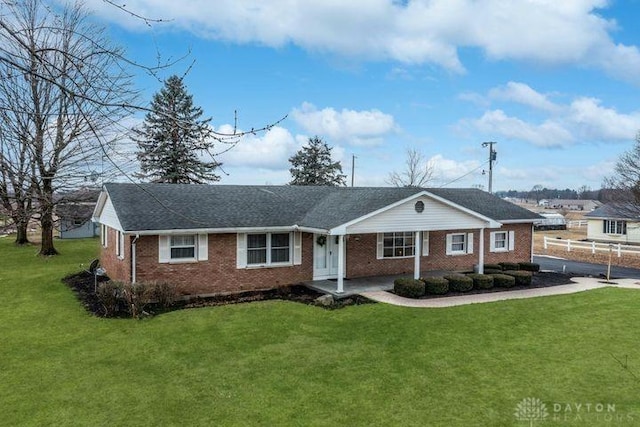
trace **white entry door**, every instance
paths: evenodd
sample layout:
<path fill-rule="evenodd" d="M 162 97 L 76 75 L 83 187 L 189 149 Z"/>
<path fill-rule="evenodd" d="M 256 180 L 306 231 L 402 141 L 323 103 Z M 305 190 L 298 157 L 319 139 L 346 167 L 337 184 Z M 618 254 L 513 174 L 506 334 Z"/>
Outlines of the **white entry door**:
<path fill-rule="evenodd" d="M 314 259 L 313 280 L 337 278 L 338 266 L 338 245 L 336 242 L 336 236 L 330 236 L 318 234 L 314 234 Z"/>

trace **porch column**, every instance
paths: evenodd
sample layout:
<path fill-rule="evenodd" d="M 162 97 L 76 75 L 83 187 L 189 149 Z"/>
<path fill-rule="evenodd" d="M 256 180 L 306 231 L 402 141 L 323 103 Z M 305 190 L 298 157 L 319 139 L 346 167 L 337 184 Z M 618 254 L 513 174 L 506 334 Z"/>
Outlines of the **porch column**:
<path fill-rule="evenodd" d="M 420 231 L 416 231 L 414 235 L 414 279 L 420 279 L 420 266 L 421 246 Z"/>
<path fill-rule="evenodd" d="M 478 273 L 483 274 L 484 272 L 484 228 L 481 228 L 479 234 L 479 256 L 478 263 L 479 261 L 478 269 Z"/>
<path fill-rule="evenodd" d="M 344 235 L 338 235 L 338 263 L 337 282 L 337 286 L 336 293 L 343 293 L 344 291 L 343 287 L 344 281 L 345 266 L 344 257 L 345 250 L 344 249 Z"/>

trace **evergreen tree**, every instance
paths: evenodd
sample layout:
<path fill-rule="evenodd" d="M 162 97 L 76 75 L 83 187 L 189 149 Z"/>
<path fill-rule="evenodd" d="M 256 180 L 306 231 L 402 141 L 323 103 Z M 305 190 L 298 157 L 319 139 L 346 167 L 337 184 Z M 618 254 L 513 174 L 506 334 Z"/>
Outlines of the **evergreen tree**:
<path fill-rule="evenodd" d="M 291 185 L 341 186 L 346 185 L 346 175 L 342 174 L 342 167 L 340 162 L 332 162 L 331 157 L 331 148 L 320 138 L 316 136 L 308 139 L 308 145 L 303 147 L 293 156 L 289 160 L 292 166 L 290 170 L 292 177 Z"/>
<path fill-rule="evenodd" d="M 139 177 L 153 182 L 176 183 L 196 183 L 200 184 L 219 180 L 221 178 L 212 172 L 221 164 L 214 160 L 207 162 L 202 160 L 198 154 L 209 154 L 213 146 L 213 132 L 209 124 L 211 118 L 202 119 L 203 112 L 201 108 L 193 105 L 193 98 L 187 91 L 182 78 L 174 75 L 167 79 L 162 89 L 152 97 L 151 110 L 146 116 L 142 127 L 135 130 L 135 139 L 139 149 L 137 156 L 141 166 Z"/>

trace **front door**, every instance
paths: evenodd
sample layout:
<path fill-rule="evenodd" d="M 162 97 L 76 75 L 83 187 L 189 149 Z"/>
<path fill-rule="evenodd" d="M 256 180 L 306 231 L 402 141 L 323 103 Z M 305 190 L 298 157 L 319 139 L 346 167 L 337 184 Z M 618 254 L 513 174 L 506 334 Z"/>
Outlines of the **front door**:
<path fill-rule="evenodd" d="M 314 260 L 313 279 L 315 280 L 337 278 L 338 266 L 338 245 L 336 242 L 336 236 L 329 236 L 321 234 L 314 234 Z"/>

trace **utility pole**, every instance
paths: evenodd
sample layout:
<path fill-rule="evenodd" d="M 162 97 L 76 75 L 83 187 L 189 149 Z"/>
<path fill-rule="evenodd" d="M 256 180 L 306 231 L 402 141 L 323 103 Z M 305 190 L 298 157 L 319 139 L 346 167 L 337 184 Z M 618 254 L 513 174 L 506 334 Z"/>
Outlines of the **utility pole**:
<path fill-rule="evenodd" d="M 352 165 L 351 182 L 351 187 L 354 187 L 355 166 L 355 158 L 356 158 L 355 154 L 352 154 Z"/>
<path fill-rule="evenodd" d="M 493 149 L 493 145 L 498 143 L 493 141 L 488 141 L 490 142 L 484 142 L 482 143 L 482 147 L 489 147 L 489 173 L 488 192 L 492 194 L 492 182 L 493 166 L 493 162 L 496 162 L 497 152 Z"/>

